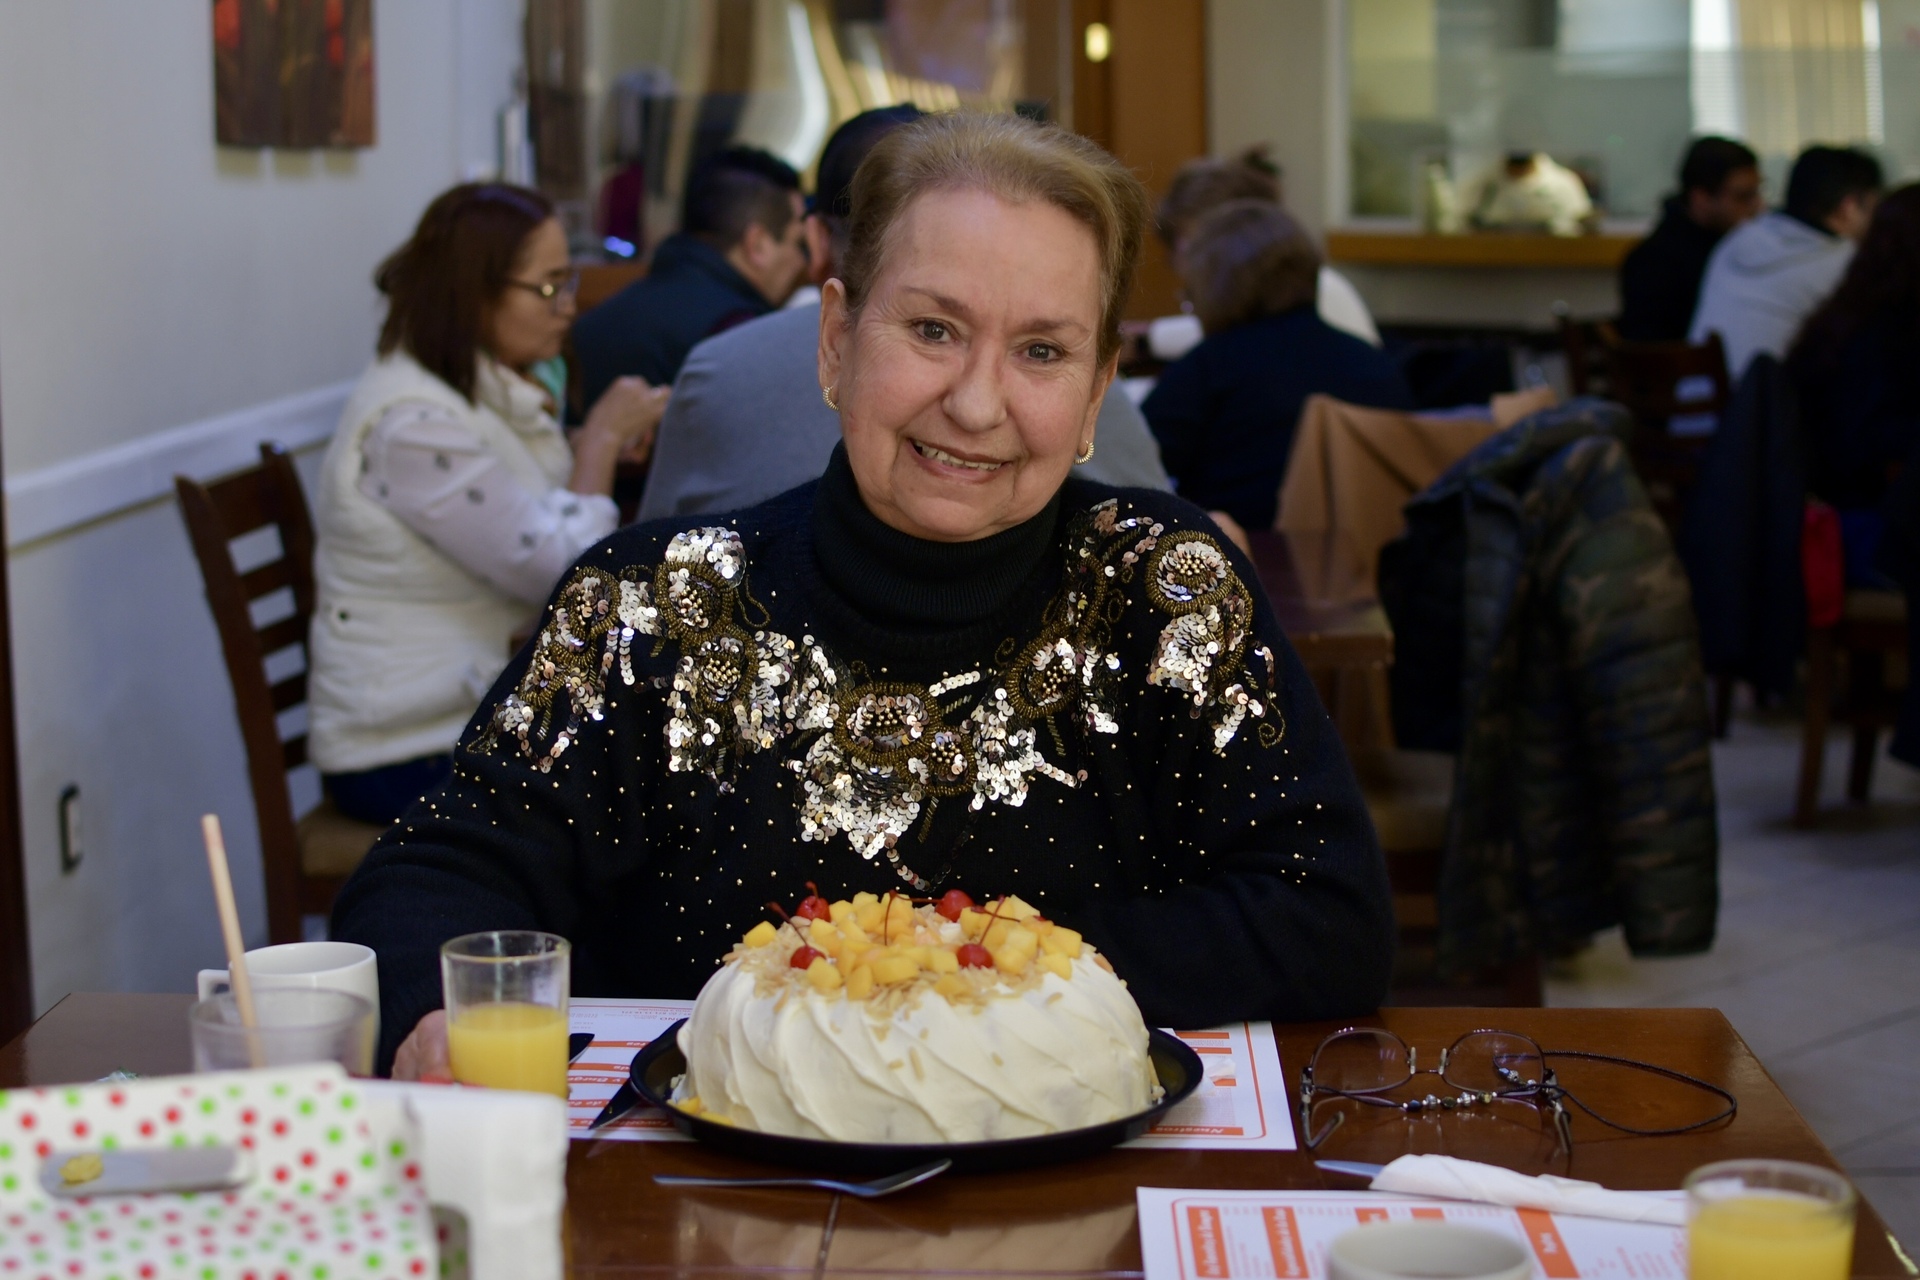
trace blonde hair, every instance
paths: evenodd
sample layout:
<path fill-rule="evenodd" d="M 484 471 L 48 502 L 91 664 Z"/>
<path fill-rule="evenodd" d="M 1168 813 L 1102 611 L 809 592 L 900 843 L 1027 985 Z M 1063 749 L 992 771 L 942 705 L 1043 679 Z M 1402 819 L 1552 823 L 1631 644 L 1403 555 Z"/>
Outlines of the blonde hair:
<path fill-rule="evenodd" d="M 862 307 L 891 247 L 892 230 L 914 199 L 937 190 L 982 190 L 1011 203 L 1044 202 L 1062 210 L 1092 231 L 1100 260 L 1101 313 L 1097 358 L 1103 367 L 1119 351 L 1119 320 L 1129 293 L 1142 236 L 1150 215 L 1147 193 L 1137 178 L 1113 157 L 1088 140 L 1055 126 L 1007 114 L 957 112 L 930 115 L 897 128 L 875 145 L 852 179 L 849 245 L 840 274 L 853 314 Z"/>
<path fill-rule="evenodd" d="M 1309 234 L 1279 206 L 1261 199 L 1240 199 L 1215 206 L 1192 223 L 1182 255 L 1186 290 L 1206 333 L 1211 334 L 1266 316 L 1316 302 L 1321 256 Z"/>

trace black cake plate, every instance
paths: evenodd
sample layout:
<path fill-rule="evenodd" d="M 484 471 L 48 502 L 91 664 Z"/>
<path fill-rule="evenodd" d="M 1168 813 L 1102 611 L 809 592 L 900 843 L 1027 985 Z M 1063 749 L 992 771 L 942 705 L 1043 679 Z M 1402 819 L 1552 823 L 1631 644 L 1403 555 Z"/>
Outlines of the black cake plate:
<path fill-rule="evenodd" d="M 720 1151 L 746 1159 L 801 1167 L 833 1174 L 873 1175 L 894 1172 L 945 1159 L 951 1160 L 953 1172 L 989 1172 L 1062 1162 L 1087 1157 L 1142 1135 L 1169 1110 L 1194 1092 L 1204 1078 L 1201 1059 L 1190 1047 L 1169 1033 L 1156 1029 L 1149 1031 L 1149 1058 L 1164 1092 L 1159 1102 L 1137 1114 L 1109 1122 L 1053 1134 L 985 1142 L 942 1144 L 876 1144 L 839 1142 L 760 1133 L 688 1114 L 668 1104 L 674 1080 L 686 1071 L 686 1062 L 676 1040 L 682 1019 L 635 1055 L 630 1068 L 631 1085 L 642 1100 L 663 1110 L 676 1129 Z"/>

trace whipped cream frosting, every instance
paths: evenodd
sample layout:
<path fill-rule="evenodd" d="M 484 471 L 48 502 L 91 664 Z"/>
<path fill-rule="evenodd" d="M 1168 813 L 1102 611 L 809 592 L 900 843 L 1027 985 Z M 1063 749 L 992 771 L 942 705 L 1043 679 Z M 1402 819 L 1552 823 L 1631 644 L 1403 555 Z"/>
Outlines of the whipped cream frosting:
<path fill-rule="evenodd" d="M 1052 972 L 990 992 L 985 999 L 952 1001 L 924 988 L 897 1001 L 869 1002 L 788 982 L 771 989 L 735 957 L 706 983 L 678 1040 L 689 1066 L 675 1097 L 698 1098 L 701 1112 L 725 1122 L 768 1133 L 860 1143 L 958 1143 L 1025 1137 L 1084 1127 L 1133 1115 L 1149 1107 L 1159 1091 L 1147 1053 L 1148 1031 L 1125 985 L 1087 949 L 1071 960 L 1071 978 Z"/>

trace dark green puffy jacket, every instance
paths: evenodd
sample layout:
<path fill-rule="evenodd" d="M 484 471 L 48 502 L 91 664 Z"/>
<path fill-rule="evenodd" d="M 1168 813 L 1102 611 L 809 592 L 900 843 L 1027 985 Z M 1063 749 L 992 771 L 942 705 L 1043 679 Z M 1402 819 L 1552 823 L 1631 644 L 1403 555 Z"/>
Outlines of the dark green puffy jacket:
<path fill-rule="evenodd" d="M 1626 454 L 1630 418 L 1619 406 L 1586 399 L 1530 417 L 1478 448 L 1407 505 L 1408 532 L 1382 555 L 1382 593 L 1396 630 L 1395 702 L 1403 745 L 1457 745 L 1459 759 L 1440 888 L 1440 965 L 1447 973 L 1471 974 L 1530 949 L 1562 954 L 1616 923 L 1636 956 L 1703 951 L 1713 940 L 1717 905 L 1717 829 L 1705 684 L 1687 578 Z M 1426 724 L 1404 723 L 1403 707 L 1434 712 Z"/>

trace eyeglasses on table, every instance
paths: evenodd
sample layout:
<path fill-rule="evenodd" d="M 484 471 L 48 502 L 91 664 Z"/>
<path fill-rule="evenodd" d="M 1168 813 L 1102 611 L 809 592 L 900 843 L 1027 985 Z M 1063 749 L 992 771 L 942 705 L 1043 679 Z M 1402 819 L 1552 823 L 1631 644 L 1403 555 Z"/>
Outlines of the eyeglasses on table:
<path fill-rule="evenodd" d="M 1409 1117 L 1490 1107 L 1500 1102 L 1529 1105 L 1551 1118 L 1561 1152 L 1571 1151 L 1572 1135 L 1568 1102 L 1608 1128 L 1638 1136 L 1662 1136 L 1691 1132 L 1732 1118 L 1738 1105 L 1731 1092 L 1696 1077 L 1658 1065 L 1605 1054 L 1566 1050 L 1546 1051 L 1526 1035 L 1493 1029 L 1467 1031 L 1440 1053 L 1437 1066 L 1420 1068 L 1416 1050 L 1390 1030 L 1349 1026 L 1322 1039 L 1302 1073 L 1299 1109 L 1302 1142 L 1308 1151 L 1316 1149 L 1347 1117 L 1340 1111 L 1317 1133 L 1313 1126 L 1315 1097 L 1339 1098 L 1374 1107 L 1398 1110 Z M 1641 1128 L 1604 1116 L 1560 1084 L 1548 1058 L 1567 1058 L 1605 1063 L 1641 1071 L 1706 1092 L 1725 1104 L 1711 1116 L 1681 1125 Z M 1400 1099 L 1383 1096 L 1426 1074 L 1438 1075 L 1455 1093 Z"/>

